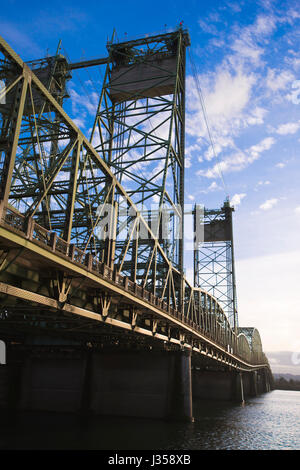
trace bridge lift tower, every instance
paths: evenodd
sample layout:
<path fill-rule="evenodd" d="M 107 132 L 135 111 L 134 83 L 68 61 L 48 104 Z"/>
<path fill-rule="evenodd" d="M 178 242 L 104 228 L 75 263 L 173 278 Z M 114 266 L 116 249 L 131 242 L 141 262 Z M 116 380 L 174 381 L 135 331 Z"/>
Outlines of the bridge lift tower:
<path fill-rule="evenodd" d="M 231 325 L 236 333 L 238 329 L 238 319 L 237 304 L 233 239 L 232 216 L 234 209 L 226 199 L 222 208 L 214 210 L 204 209 L 196 205 L 193 212 L 195 233 L 201 233 L 203 235 L 202 239 L 196 237 L 194 247 L 194 283 L 195 287 L 201 288 L 215 297 L 221 304 Z"/>
<path fill-rule="evenodd" d="M 108 52 L 107 66 L 96 117 L 90 139 L 93 145 L 126 190 L 132 200 L 146 217 L 153 232 L 174 268 L 179 272 L 174 286 L 179 298 L 183 299 L 183 246 L 184 162 L 185 104 L 185 63 L 186 47 L 190 45 L 189 33 L 180 27 L 175 31 L 124 42 L 114 42 L 114 38 L 107 46 Z M 150 273 L 148 289 L 153 290 L 153 282 L 158 282 L 157 289 L 167 274 L 159 261 L 154 263 L 150 258 L 153 251 L 152 241 L 142 240 L 136 245 L 133 239 L 129 247 L 127 259 L 123 265 L 124 272 L 135 281 L 142 282 L 146 266 Z M 116 265 L 124 247 L 124 242 L 117 242 L 115 247 Z M 123 201 L 118 201 L 120 210 Z M 119 225 L 117 232 L 122 231 Z"/>

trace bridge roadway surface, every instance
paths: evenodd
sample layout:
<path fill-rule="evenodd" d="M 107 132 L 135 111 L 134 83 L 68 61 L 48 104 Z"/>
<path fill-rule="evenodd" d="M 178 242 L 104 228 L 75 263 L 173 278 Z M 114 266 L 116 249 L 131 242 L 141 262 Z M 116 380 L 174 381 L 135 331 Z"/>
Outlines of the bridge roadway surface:
<path fill-rule="evenodd" d="M 166 342 L 205 356 L 221 364 L 226 365 L 241 371 L 252 371 L 270 367 L 267 363 L 254 364 L 247 361 L 237 352 L 233 353 L 227 350 L 226 346 L 213 337 L 212 333 L 203 330 L 199 325 L 187 318 L 183 314 L 126 277 L 121 275 L 96 259 L 55 236 L 32 220 L 30 226 L 25 232 L 22 226 L 22 215 L 15 213 L 13 217 L 5 217 L 4 213 L 0 225 L 0 247 L 4 253 L 10 253 L 11 259 L 2 260 L 2 267 L 8 271 L 13 266 L 17 269 L 23 268 L 23 272 L 48 272 L 55 270 L 63 271 L 67 277 L 71 277 L 80 290 L 93 289 L 107 293 L 115 304 L 128 306 L 152 320 L 142 326 L 138 325 L 137 316 L 128 315 L 128 317 L 116 318 L 109 310 L 98 313 L 91 308 L 85 308 L 69 302 L 67 298 L 63 301 L 26 289 L 4 282 L 0 282 L 0 293 L 27 304 L 43 306 L 54 312 L 60 312 L 84 319 L 95 321 L 95 327 L 100 323 L 127 330 Z M 161 324 L 165 325 L 163 332 L 157 327 Z M 211 296 L 212 301 L 217 301 Z"/>

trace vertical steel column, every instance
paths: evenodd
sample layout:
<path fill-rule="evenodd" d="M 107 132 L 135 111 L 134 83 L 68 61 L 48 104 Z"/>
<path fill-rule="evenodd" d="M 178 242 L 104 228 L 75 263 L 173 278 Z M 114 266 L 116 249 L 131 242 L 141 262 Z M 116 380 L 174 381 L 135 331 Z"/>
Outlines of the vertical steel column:
<path fill-rule="evenodd" d="M 11 186 L 12 178 L 19 138 L 22 120 L 28 85 L 30 78 L 30 69 L 24 64 L 23 75 L 23 80 L 18 83 L 16 93 L 13 110 L 12 109 L 10 134 L 8 137 L 8 141 L 9 149 L 7 150 L 3 167 L 0 186 L 0 220 L 4 209 L 7 204 Z"/>

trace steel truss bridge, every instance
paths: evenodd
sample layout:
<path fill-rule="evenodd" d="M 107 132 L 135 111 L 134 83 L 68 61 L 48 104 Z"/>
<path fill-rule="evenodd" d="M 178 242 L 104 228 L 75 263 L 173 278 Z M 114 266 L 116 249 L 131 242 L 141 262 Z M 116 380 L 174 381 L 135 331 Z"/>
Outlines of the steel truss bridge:
<path fill-rule="evenodd" d="M 0 37 L 0 126 L 0 325 L 2 337 L 21 342 L 28 335 L 56 334 L 96 346 L 105 343 L 149 344 L 192 351 L 193 357 L 204 357 L 220 365 L 242 371 L 253 371 L 269 367 L 256 328 L 241 328 L 227 317 L 228 313 L 221 300 L 200 285 L 193 287 L 184 276 L 183 238 L 177 235 L 184 232 L 182 208 L 184 203 L 185 53 L 190 43 L 188 32 L 180 28 L 174 32 L 121 43 L 112 41 L 107 44 L 108 57 L 71 65 L 61 54 L 25 64 L 4 40 Z M 91 66 L 104 63 L 106 70 L 91 136 L 85 136 L 63 109 L 67 82 L 73 69 Z M 145 210 L 145 205 L 156 203 L 155 216 Z M 165 222 L 165 210 L 169 215 Z"/>

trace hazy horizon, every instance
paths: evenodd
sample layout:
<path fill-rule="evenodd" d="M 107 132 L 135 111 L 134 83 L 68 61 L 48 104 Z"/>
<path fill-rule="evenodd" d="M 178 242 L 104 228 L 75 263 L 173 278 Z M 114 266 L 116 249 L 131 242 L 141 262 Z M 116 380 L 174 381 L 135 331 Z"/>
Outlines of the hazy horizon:
<path fill-rule="evenodd" d="M 291 374 L 300 376 L 300 353 L 293 351 L 276 351 L 272 352 L 265 352 L 270 364 L 273 373 Z"/>

